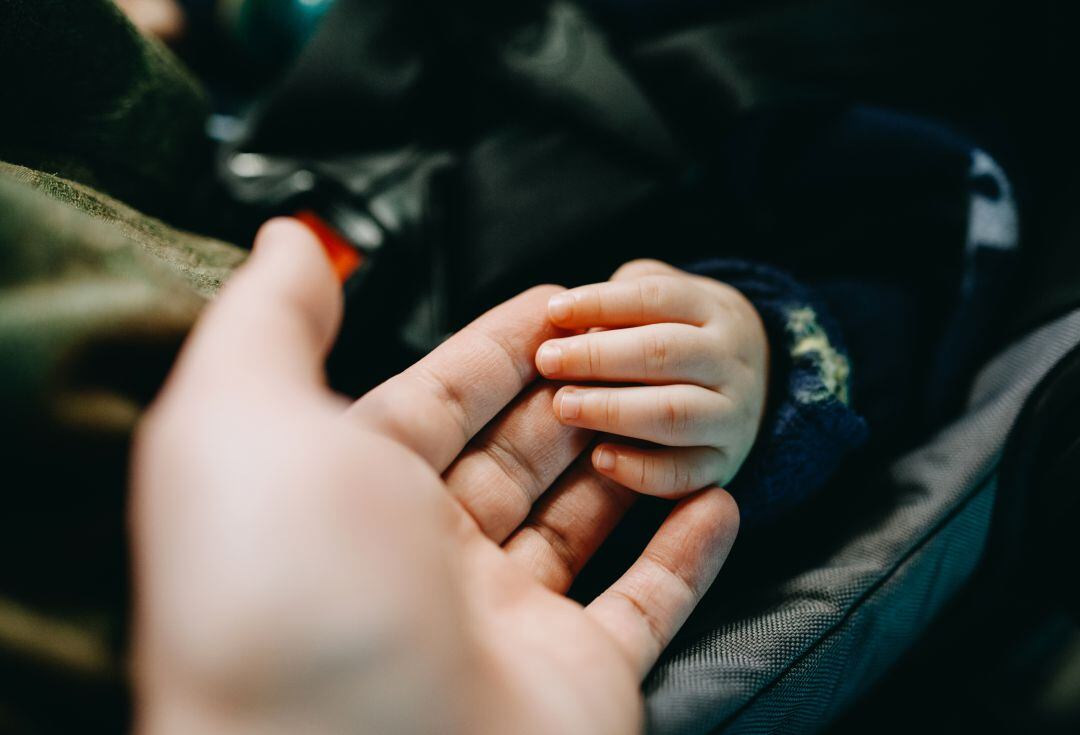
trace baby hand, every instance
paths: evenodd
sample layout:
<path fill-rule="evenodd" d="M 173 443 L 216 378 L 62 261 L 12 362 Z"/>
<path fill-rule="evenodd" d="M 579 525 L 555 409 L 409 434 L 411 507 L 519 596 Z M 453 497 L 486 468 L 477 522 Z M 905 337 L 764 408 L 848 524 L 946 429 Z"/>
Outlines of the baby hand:
<path fill-rule="evenodd" d="M 592 331 L 543 343 L 535 358 L 540 374 L 552 380 L 631 384 L 624 386 L 564 386 L 552 399 L 560 422 L 642 442 L 603 441 L 594 449 L 591 459 L 597 471 L 624 486 L 645 494 L 674 498 L 714 484 L 723 485 L 732 479 L 753 446 L 763 416 L 768 378 L 768 343 L 762 321 L 752 304 L 737 289 L 708 278 L 690 274 L 656 261 L 635 261 L 622 266 L 610 282 L 579 287 L 553 296 L 548 305 L 550 318 L 558 327 Z"/>

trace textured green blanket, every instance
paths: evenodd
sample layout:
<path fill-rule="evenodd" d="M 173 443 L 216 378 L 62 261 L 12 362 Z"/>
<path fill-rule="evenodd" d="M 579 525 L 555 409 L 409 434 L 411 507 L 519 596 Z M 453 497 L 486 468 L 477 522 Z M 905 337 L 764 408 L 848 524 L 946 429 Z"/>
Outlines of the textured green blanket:
<path fill-rule="evenodd" d="M 128 716 L 124 663 L 127 601 L 123 519 L 127 450 L 131 429 L 163 378 L 180 343 L 204 303 L 245 255 L 243 250 L 221 242 L 185 233 L 118 201 L 122 199 L 170 221 L 191 221 L 190 204 L 210 169 L 202 130 L 205 109 L 200 91 L 166 49 L 137 35 L 109 0 L 3 0 L 0 9 L 0 160 L 0 211 L 0 495 L 4 501 L 0 529 L 0 732 L 121 732 Z"/>
<path fill-rule="evenodd" d="M 17 731 L 64 730 L 76 722 L 114 723 L 124 716 L 122 679 L 123 633 L 126 606 L 122 524 L 128 438 L 137 418 L 163 378 L 179 344 L 203 304 L 243 256 L 241 249 L 176 231 L 82 185 L 9 164 L 0 164 L 0 405 L 4 418 L 0 425 L 4 511 L 0 516 L 0 728 L 9 723 Z M 54 708 L 55 699 L 83 704 L 84 709 Z"/>

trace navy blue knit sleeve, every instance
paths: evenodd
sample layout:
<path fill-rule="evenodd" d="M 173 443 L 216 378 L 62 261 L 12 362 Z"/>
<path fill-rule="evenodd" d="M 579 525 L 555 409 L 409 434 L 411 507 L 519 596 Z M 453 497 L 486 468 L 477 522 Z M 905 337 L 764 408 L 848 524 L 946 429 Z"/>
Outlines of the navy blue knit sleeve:
<path fill-rule="evenodd" d="M 845 454 L 867 441 L 867 422 L 851 408 L 851 368 L 838 325 L 808 288 L 778 269 L 752 262 L 725 259 L 701 262 L 688 270 L 725 282 L 741 291 L 754 305 L 763 320 L 770 344 L 770 378 L 768 408 L 754 447 L 728 488 L 739 503 L 744 529 L 766 524 L 801 504 L 821 487 L 836 470 Z"/>

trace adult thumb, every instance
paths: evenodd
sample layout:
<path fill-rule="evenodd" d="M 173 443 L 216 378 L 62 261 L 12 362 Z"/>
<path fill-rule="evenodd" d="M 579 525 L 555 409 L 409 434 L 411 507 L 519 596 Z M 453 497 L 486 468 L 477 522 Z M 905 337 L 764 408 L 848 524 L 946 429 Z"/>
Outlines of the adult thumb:
<path fill-rule="evenodd" d="M 322 382 L 324 359 L 339 329 L 342 309 L 341 288 L 318 240 L 312 232 L 296 220 L 281 218 L 268 221 L 257 234 L 252 255 L 227 284 L 200 320 L 181 359 L 186 370 L 212 376 L 214 380 L 250 381 L 254 377 L 274 377 Z"/>

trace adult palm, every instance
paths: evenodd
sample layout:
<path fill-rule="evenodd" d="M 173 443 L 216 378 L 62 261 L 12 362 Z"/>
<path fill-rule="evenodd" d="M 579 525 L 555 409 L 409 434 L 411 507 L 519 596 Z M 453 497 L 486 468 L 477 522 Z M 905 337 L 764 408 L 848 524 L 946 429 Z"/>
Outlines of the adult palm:
<path fill-rule="evenodd" d="M 554 287 L 536 288 L 486 314 L 420 362 L 351 405 L 324 387 L 321 365 L 340 319 L 340 296 L 316 242 L 296 223 L 278 221 L 263 228 L 251 261 L 207 311 L 139 434 L 134 454 L 132 515 L 137 597 L 135 656 L 139 725 L 144 731 L 363 732 L 630 732 L 641 725 L 641 679 L 712 581 L 732 545 L 738 512 L 724 490 L 712 488 L 682 499 L 641 556 L 612 587 L 584 608 L 564 595 L 575 575 L 618 521 L 634 496 L 574 461 L 591 439 L 585 431 L 559 426 L 551 410 L 552 386 L 534 382 L 533 356 L 538 345 L 554 335 L 544 308 Z"/>

